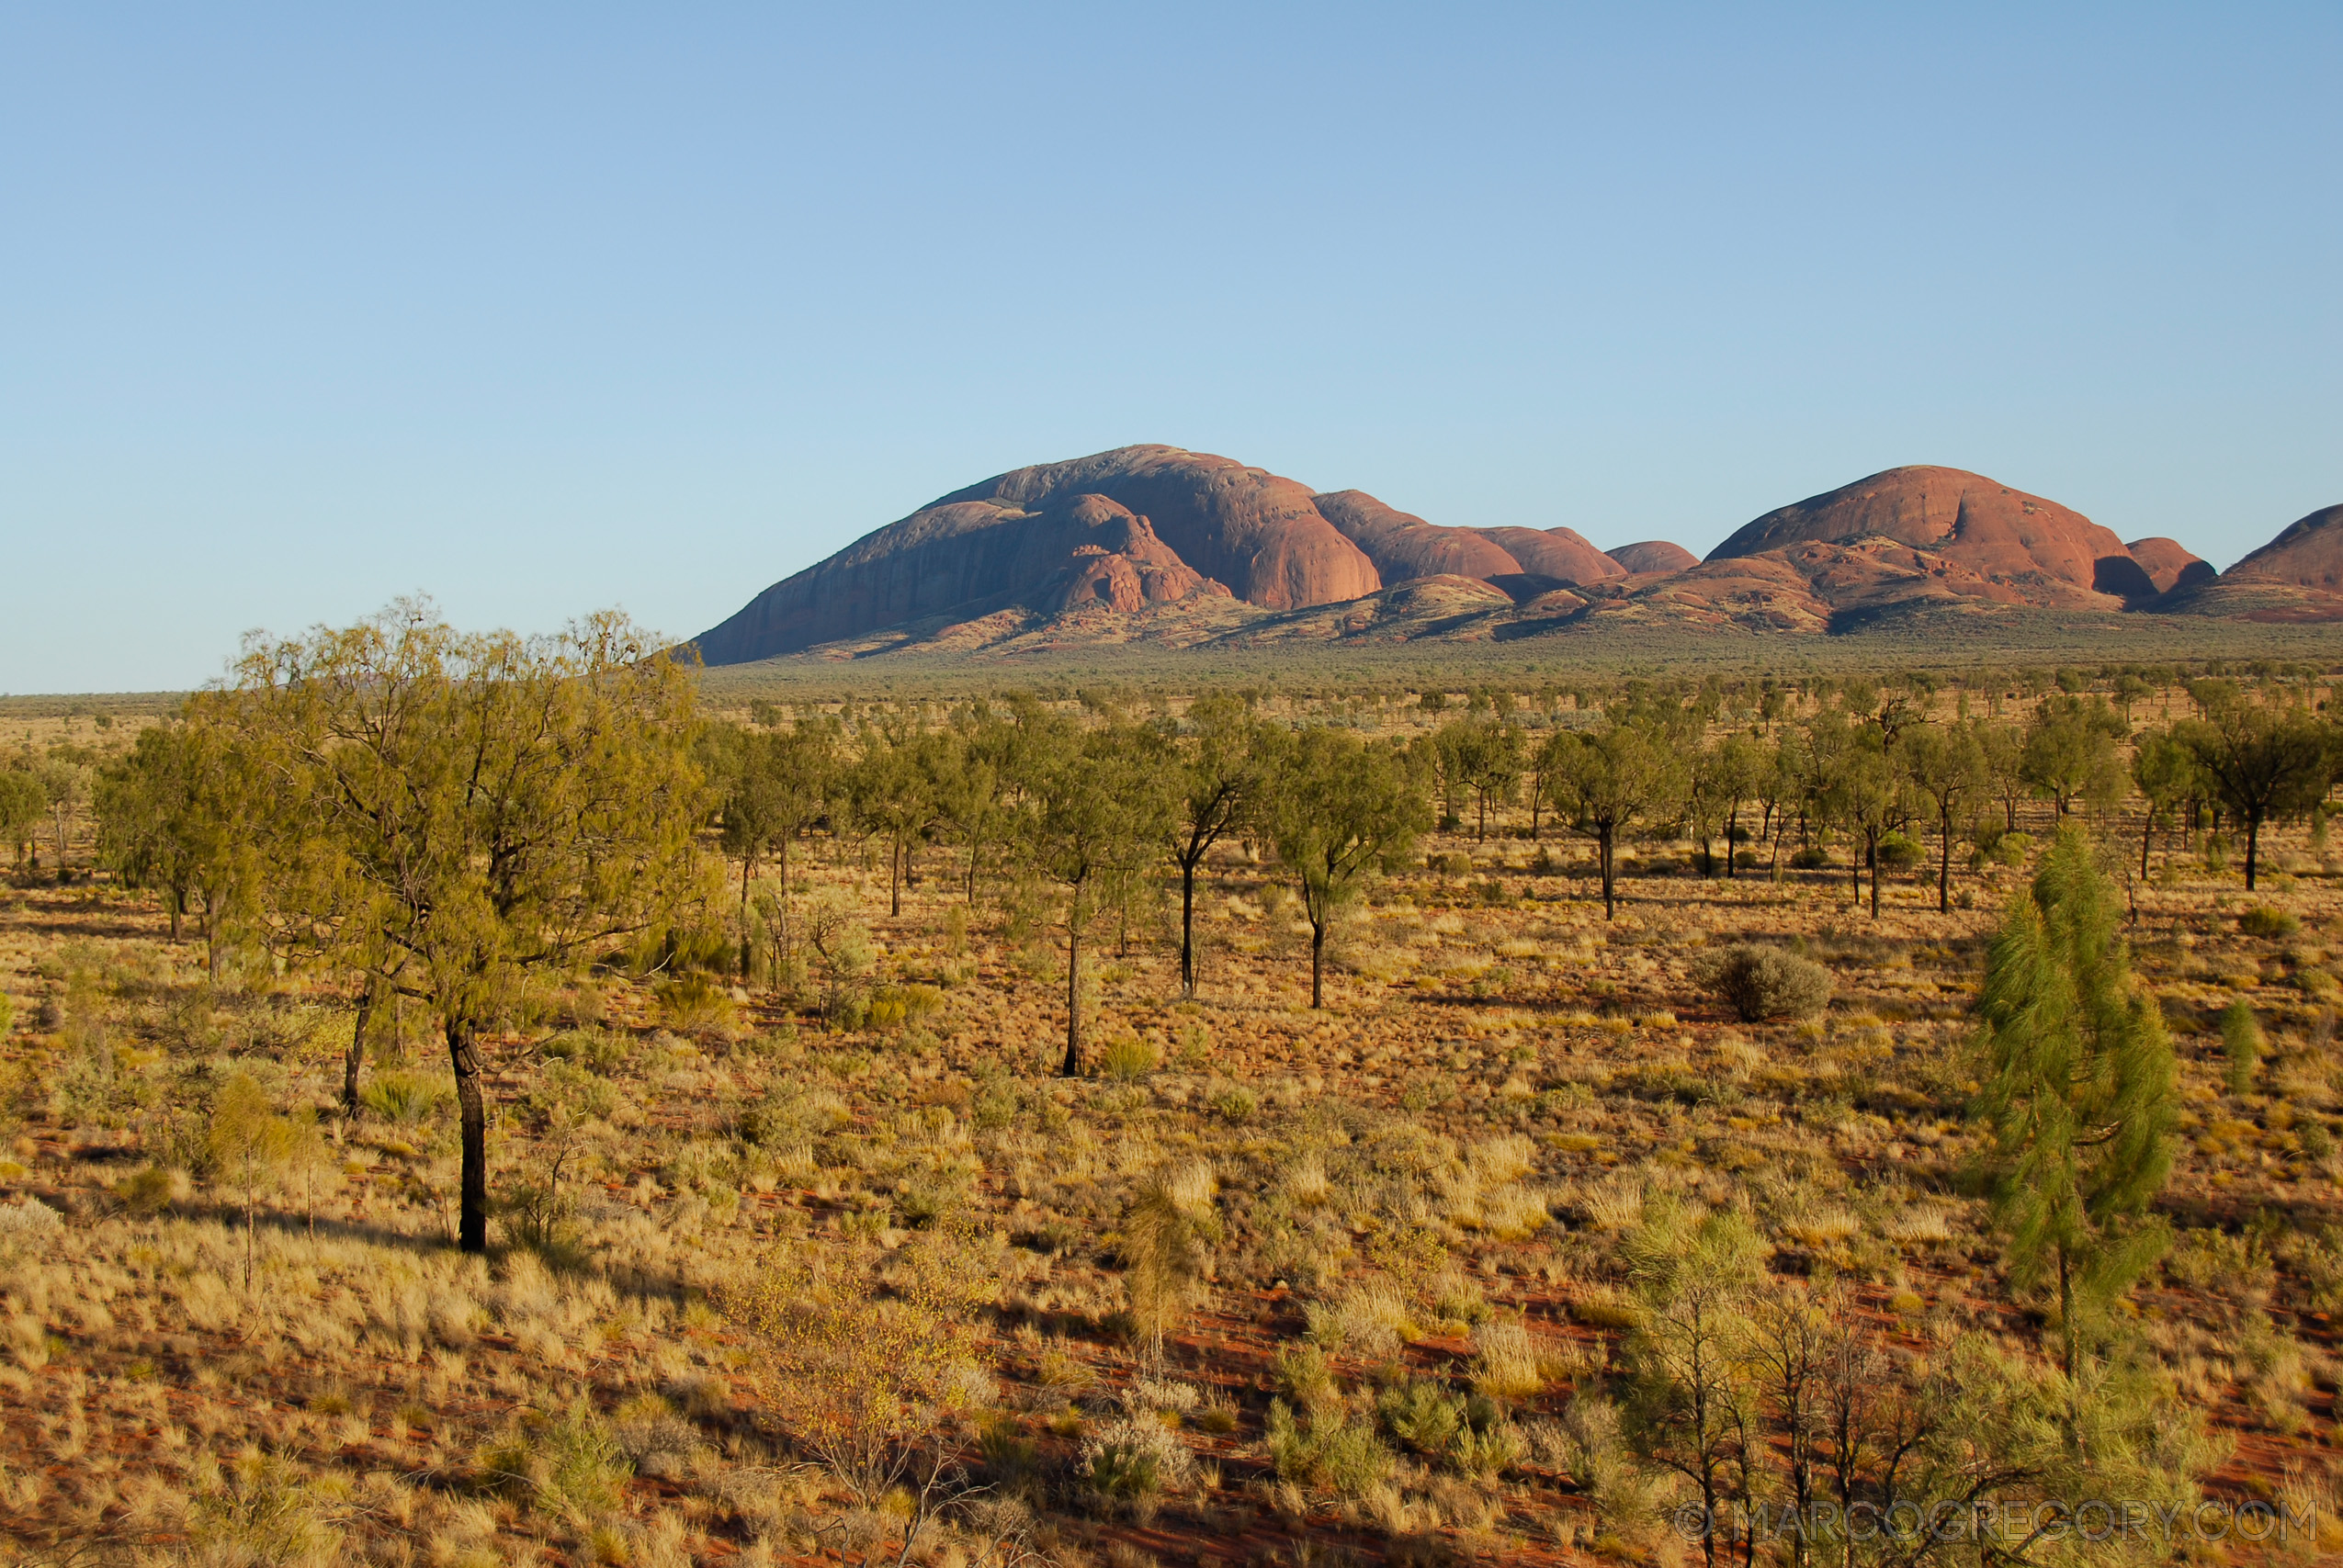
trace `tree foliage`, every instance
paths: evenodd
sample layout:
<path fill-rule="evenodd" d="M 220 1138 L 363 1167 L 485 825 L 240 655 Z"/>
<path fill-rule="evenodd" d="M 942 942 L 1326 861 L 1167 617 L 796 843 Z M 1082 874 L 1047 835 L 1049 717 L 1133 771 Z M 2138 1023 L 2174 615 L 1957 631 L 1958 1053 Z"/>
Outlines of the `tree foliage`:
<path fill-rule="evenodd" d="M 1337 915 L 1357 897 L 1368 876 L 1400 863 L 1430 822 L 1429 807 L 1417 778 L 1393 747 L 1369 744 L 1344 731 L 1313 725 L 1292 734 L 1277 750 L 1266 813 L 1267 829 L 1282 863 L 1296 882 L 1311 932 L 1312 1008 L 1323 1007 L 1323 972 L 1327 935 Z"/>
<path fill-rule="evenodd" d="M 1980 1001 L 1982 1083 L 1975 1108 L 1989 1137 L 1988 1167 L 1997 1219 L 2008 1234 L 2014 1277 L 2022 1288 L 2047 1280 L 2057 1292 L 2065 1371 L 2077 1376 L 2082 1314 L 2114 1299 L 2162 1254 L 2168 1232 L 2145 1213 L 2171 1168 L 2177 1067 L 2157 1003 L 2132 976 L 2111 890 L 2081 831 L 2068 827 L 2056 836 L 2031 888 L 2016 897 L 1990 947 Z"/>

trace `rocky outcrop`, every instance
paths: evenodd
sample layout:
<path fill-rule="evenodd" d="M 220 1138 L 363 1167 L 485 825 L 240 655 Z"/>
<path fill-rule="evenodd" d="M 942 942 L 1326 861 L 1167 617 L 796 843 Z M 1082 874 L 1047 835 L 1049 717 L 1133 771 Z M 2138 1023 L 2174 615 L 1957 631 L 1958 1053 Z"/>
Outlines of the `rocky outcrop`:
<path fill-rule="evenodd" d="M 1344 491 L 1313 497 L 1321 513 L 1371 558 L 1387 585 L 1443 574 L 1475 579 L 1500 585 L 1518 598 L 1537 580 L 1553 586 L 1597 581 L 1624 573 L 1622 567 L 1576 532 L 1564 526 L 1545 530 L 1511 525 L 1478 528 L 1440 525 L 1395 510 L 1363 491 Z"/>
<path fill-rule="evenodd" d="M 1681 547 L 1670 542 L 1654 540 L 1634 543 L 1607 552 L 1609 557 L 1624 573 L 1637 575 L 1682 571 L 1697 564 L 1700 558 Z"/>
<path fill-rule="evenodd" d="M 2113 533 L 2066 507 L 1964 470 L 1922 466 L 1890 469 L 1760 516 L 1745 525 L 1710 554 L 1710 561 L 1748 557 L 1808 543 L 1849 545 L 1875 536 L 1929 552 L 1997 587 L 2013 590 L 2021 602 L 2049 607 L 2112 609 L 2156 595 L 2155 584 Z"/>
<path fill-rule="evenodd" d="M 1569 527 L 1541 530 L 1514 525 L 1480 528 L 1479 533 L 1503 547 L 1519 562 L 1525 572 L 1550 578 L 1563 583 L 1586 584 L 1624 574 L 1627 569 Z"/>
<path fill-rule="evenodd" d="M 2323 623 L 2343 621 L 2343 503 L 2315 511 L 2288 525 L 2273 539 L 2210 581 L 2179 583 L 2155 606 L 2165 613 L 2272 623 Z"/>
<path fill-rule="evenodd" d="M 1198 574 L 1154 535 L 1149 521 L 1104 496 L 1087 495 L 1077 498 L 1070 513 L 1075 520 L 1092 528 L 1097 537 L 1073 546 L 1072 558 L 1028 598 L 1047 614 L 1098 606 L 1129 613 L 1148 604 L 1177 601 L 1197 594 L 1228 595 L 1226 586 Z"/>
<path fill-rule="evenodd" d="M 1253 604 L 1275 610 L 1355 599 L 1382 586 L 1374 563 L 1318 511 L 1307 487 L 1228 459 L 1166 446 L 1132 446 L 1070 461 L 1016 469 L 941 499 L 764 591 L 733 616 L 696 639 L 700 656 L 710 665 L 745 662 L 935 618 L 974 620 L 1015 606 L 1160 602 L 1162 594 L 1209 593 L 1215 585 Z"/>
<path fill-rule="evenodd" d="M 1372 561 L 1320 515 L 1306 485 L 1223 457 L 1157 445 L 1120 448 L 1081 459 L 1019 469 L 944 498 L 937 506 L 977 501 L 1041 512 L 1075 495 L 1098 493 L 1149 518 L 1159 537 L 1195 571 L 1226 584 L 1238 598 L 1278 610 L 1359 597 L 1382 586 Z"/>
<path fill-rule="evenodd" d="M 1484 580 L 1534 570 L 1476 529 L 1432 525 L 1420 517 L 1397 511 L 1361 491 L 1341 491 L 1311 497 L 1319 513 L 1370 558 L 1386 585 L 1432 576 L 1448 575 Z"/>
<path fill-rule="evenodd" d="M 2213 567 L 2170 538 L 2156 536 L 2130 541 L 2125 548 L 2146 573 L 2158 594 L 2212 581 L 2218 574 Z"/>
<path fill-rule="evenodd" d="M 1773 512 L 1749 523 L 1703 561 L 1670 542 L 1645 541 L 1605 553 L 1568 528 L 1442 526 L 1358 491 L 1320 491 L 1223 457 L 1147 445 L 1012 471 L 945 497 L 767 590 L 696 644 L 709 664 L 736 663 L 814 649 L 824 658 L 859 658 L 898 649 L 1015 654 L 1091 647 L 1226 648 L 1309 641 L 1505 640 L 1614 628 L 1775 634 L 1849 633 L 1873 625 L 1982 627 L 1986 618 L 2037 610 L 2109 614 L 2129 610 L 2262 621 L 2343 620 L 2343 505 L 2311 513 L 2223 576 L 2168 538 L 2129 545 L 2071 509 L 1958 468 L 1896 468 Z"/>
<path fill-rule="evenodd" d="M 2288 525 L 2272 541 L 2249 554 L 2221 574 L 2223 580 L 2279 584 L 2325 591 L 2343 590 L 2343 503 L 2316 510 Z"/>

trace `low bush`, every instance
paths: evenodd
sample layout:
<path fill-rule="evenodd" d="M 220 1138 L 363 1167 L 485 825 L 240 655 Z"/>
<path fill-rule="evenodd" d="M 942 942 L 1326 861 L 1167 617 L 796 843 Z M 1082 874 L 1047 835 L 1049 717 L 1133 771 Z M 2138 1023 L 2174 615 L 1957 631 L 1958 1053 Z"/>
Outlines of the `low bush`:
<path fill-rule="evenodd" d="M 360 1099 L 365 1107 L 381 1119 L 403 1125 L 421 1122 L 453 1097 L 453 1079 L 413 1071 L 396 1069 L 374 1074 L 361 1088 Z"/>
<path fill-rule="evenodd" d="M 1106 1076 L 1124 1082 L 1136 1082 L 1155 1071 L 1160 1063 L 1159 1054 L 1150 1043 L 1138 1035 L 1126 1035 L 1110 1041 L 1100 1053 L 1099 1065 Z"/>
<path fill-rule="evenodd" d="M 1911 837 L 1900 832 L 1889 832 L 1879 840 L 1876 852 L 1882 869 L 1896 871 L 1909 869 L 1919 862 L 1923 852 L 1920 844 Z"/>
<path fill-rule="evenodd" d="M 2220 1029 L 2227 1059 L 2227 1085 L 2233 1094 L 2242 1095 L 2251 1092 L 2265 1046 L 2264 1036 L 2251 1006 L 2241 998 L 2232 1001 L 2220 1016 Z"/>
<path fill-rule="evenodd" d="M 1391 1434 L 1417 1454 L 1436 1458 L 1447 1453 L 1459 1432 L 1465 1430 L 1465 1400 L 1432 1379 L 1412 1378 L 1387 1387 L 1376 1397 L 1377 1413 Z"/>
<path fill-rule="evenodd" d="M 695 972 L 654 983 L 652 989 L 662 1014 L 674 1029 L 686 1032 L 698 1032 L 729 1027 L 736 1008 L 728 987 L 707 974 Z"/>
<path fill-rule="evenodd" d="M 535 1508 L 575 1523 L 609 1512 L 620 1505 L 623 1484 L 633 1470 L 622 1444 L 583 1395 L 561 1411 L 550 1416 L 525 1415 L 517 1425 L 480 1454 L 480 1467 L 490 1484 L 523 1490 Z"/>
<path fill-rule="evenodd" d="M 1160 1419 L 1125 1416 L 1111 1422 L 1082 1442 L 1078 1471 L 1100 1512 L 1126 1514 L 1142 1521 L 1152 1517 L 1163 1492 L 1183 1488 L 1194 1478 L 1194 1457 Z"/>
<path fill-rule="evenodd" d="M 943 992 L 935 986 L 920 983 L 877 987 L 866 999 L 864 1019 L 866 1028 L 889 1030 L 917 1024 L 934 1015 L 943 1006 Z"/>
<path fill-rule="evenodd" d="M 1737 943 L 1697 954 L 1691 968 L 1694 984 L 1732 1009 L 1743 1021 L 1755 1022 L 1771 1018 L 1813 1016 L 1827 1007 L 1831 992 L 1830 976 L 1821 965 L 1773 947 L 1749 943 Z"/>
<path fill-rule="evenodd" d="M 2237 917 L 2237 928 L 2242 935 L 2259 938 L 2282 938 L 2298 934 L 2302 923 L 2293 914 L 2271 906 L 2261 905 L 2247 908 Z"/>

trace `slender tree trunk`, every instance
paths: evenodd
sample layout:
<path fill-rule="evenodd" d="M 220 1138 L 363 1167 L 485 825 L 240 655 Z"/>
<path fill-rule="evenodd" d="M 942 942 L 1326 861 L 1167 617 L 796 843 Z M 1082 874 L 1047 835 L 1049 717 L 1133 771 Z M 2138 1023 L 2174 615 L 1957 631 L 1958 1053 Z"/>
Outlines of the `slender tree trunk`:
<path fill-rule="evenodd" d="M 1073 1077 L 1081 1076 L 1081 1010 L 1080 1006 L 1081 931 L 1079 921 L 1069 919 L 1069 953 L 1067 995 L 1068 1010 L 1066 1050 L 1061 1070 L 1061 1077 Z"/>
<path fill-rule="evenodd" d="M 2246 887 L 2248 892 L 2255 891 L 2257 885 L 2257 874 L 2258 830 L 2262 821 L 2262 812 L 2255 811 L 2247 814 L 2247 826 Z"/>
<path fill-rule="evenodd" d="M 1196 981 L 1193 933 L 1195 870 L 1198 857 L 1192 854 L 1182 858 L 1182 930 L 1180 964 L 1183 997 L 1193 999 L 1196 991 Z"/>
<path fill-rule="evenodd" d="M 1949 805 L 1941 818 L 1940 913 L 1949 912 L 1949 877 L 1952 823 Z"/>
<path fill-rule="evenodd" d="M 1876 833 L 1866 832 L 1866 857 L 1870 876 L 1870 914 L 1874 920 L 1878 919 L 1880 908 L 1880 873 Z"/>
<path fill-rule="evenodd" d="M 1487 792 L 1477 790 L 1477 842 L 1485 842 L 1486 837 L 1488 805 Z"/>
<path fill-rule="evenodd" d="M 890 917 L 900 917 L 902 863 L 904 858 L 904 845 L 899 838 L 890 840 Z"/>
<path fill-rule="evenodd" d="M 166 891 L 166 906 L 169 918 L 170 941 L 175 944 L 182 939 L 182 920 L 186 892 L 182 889 L 174 887 Z"/>
<path fill-rule="evenodd" d="M 774 974 L 775 985 L 779 984 L 781 966 L 788 957 L 787 915 L 789 889 L 788 874 L 788 855 L 794 830 L 785 830 L 779 837 L 776 854 L 776 869 L 779 886 L 779 896 L 776 906 L 775 934 L 775 968 Z"/>
<path fill-rule="evenodd" d="M 1613 845 L 1612 829 L 1607 827 L 1601 830 L 1598 837 L 1599 850 L 1599 866 L 1607 921 L 1615 916 Z"/>
<path fill-rule="evenodd" d="M 465 1252 L 478 1254 L 487 1251 L 488 1190 L 485 1111 L 481 1056 L 475 1030 L 470 1021 L 451 1014 L 447 1020 L 445 1032 L 458 1099 L 461 1155 L 458 1246 Z"/>
<path fill-rule="evenodd" d="M 2153 802 L 2149 802 L 2145 810 L 2143 829 L 2140 875 L 2144 881 L 2148 875 L 2151 843 L 2154 822 L 2156 814 Z"/>
<path fill-rule="evenodd" d="M 1314 921 L 1312 927 L 1311 964 L 1311 1008 L 1315 1010 L 1322 1009 L 1322 964 L 1325 930 L 1323 923 Z"/>
<path fill-rule="evenodd" d="M 750 917 L 750 886 L 755 857 L 752 852 L 743 856 L 741 887 L 740 902 L 740 922 L 742 934 L 740 955 L 740 977 L 744 986 L 751 975 L 753 944 Z"/>
<path fill-rule="evenodd" d="M 360 1111 L 359 1084 L 366 1037 L 375 1001 L 375 981 L 369 976 L 363 984 L 357 998 L 354 1026 L 345 1062 L 343 1101 L 345 1115 L 355 1120 Z"/>
<path fill-rule="evenodd" d="M 1736 878 L 1735 863 L 1737 852 L 1737 800 L 1729 810 L 1726 832 L 1726 876 L 1728 881 Z"/>

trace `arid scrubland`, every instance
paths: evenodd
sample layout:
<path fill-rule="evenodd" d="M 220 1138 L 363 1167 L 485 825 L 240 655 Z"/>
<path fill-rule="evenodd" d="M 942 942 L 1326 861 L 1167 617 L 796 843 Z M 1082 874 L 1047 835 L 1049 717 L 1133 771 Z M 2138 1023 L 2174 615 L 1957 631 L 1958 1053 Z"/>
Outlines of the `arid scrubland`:
<path fill-rule="evenodd" d="M 1050 796 L 889 814 L 877 754 L 950 729 L 950 715 L 906 705 L 761 710 L 699 750 L 711 777 L 744 778 L 737 749 L 822 728 L 837 770 L 802 797 L 710 805 L 693 917 L 613 934 L 476 998 L 490 1213 L 486 1251 L 461 1251 L 463 1156 L 447 1026 L 408 977 L 374 990 L 301 927 L 221 906 L 215 927 L 111 871 L 91 813 L 0 897 L 6 1152 L 0 1158 L 0 1531 L 23 1562 L 1990 1562 L 1977 1540 L 1845 1529 L 1851 1507 L 2106 1501 L 2243 1519 L 2224 1539 L 2001 1538 L 2023 1561 L 2250 1560 L 2341 1550 L 2333 1314 L 2343 1308 L 2343 1062 L 2335 1041 L 2343 909 L 2318 792 L 2259 823 L 2250 897 L 2236 819 L 2209 826 L 2210 789 L 2131 780 L 2139 735 L 2198 711 L 2189 693 L 2107 676 L 2025 690 L 1824 684 L 1750 692 L 1272 699 L 1225 710 L 1275 730 L 1335 720 L 1347 742 L 1417 741 L 1426 830 L 1347 871 L 1289 801 L 1236 812 L 1203 849 L 1128 801 L 1106 822 Z M 2138 1255 L 2097 1300 L 2018 1269 L 2010 1194 L 1995 1190 L 1978 1006 L 1991 941 L 2050 856 L 2062 820 L 2085 833 L 2174 1064 L 2158 1111 L 2171 1167 L 2136 1213 L 2111 1199 L 2087 1218 Z M 1863 726 L 1940 730 L 2101 696 L 2130 708 L 2121 734 L 2086 712 L 2003 797 L 1986 761 L 1944 807 L 1919 746 L 1867 796 Z M 1703 760 L 1807 733 L 1851 747 L 1842 773 L 1703 796 L 1696 759 L 1612 751 L 1557 784 L 1544 742 L 1664 706 Z M 1092 701 L 1031 705 L 1078 732 L 1166 718 L 1168 760 L 1202 722 Z M 1836 1506 L 1821 1539 L 1747 1527 L 1750 1510 Z M 1684 769 L 1604 825 L 1603 790 L 1636 768 Z M 1183 985 L 1183 858 L 1191 864 L 1193 997 Z M 343 1105 L 347 1049 L 363 1017 L 357 1113 Z M 2300 1523 L 2265 1542 L 2252 1504 Z M 127 733 L 86 758 L 92 793 Z"/>

